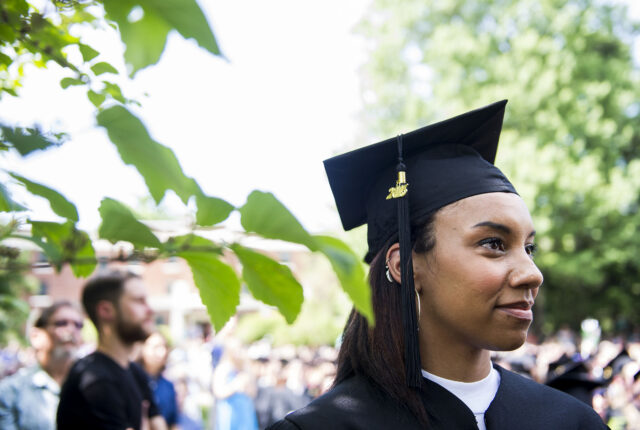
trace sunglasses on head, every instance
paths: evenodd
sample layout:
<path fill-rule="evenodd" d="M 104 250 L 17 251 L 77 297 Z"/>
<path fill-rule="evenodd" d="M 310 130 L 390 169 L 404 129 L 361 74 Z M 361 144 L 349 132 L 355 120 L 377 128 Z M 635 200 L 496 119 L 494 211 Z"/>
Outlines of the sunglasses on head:
<path fill-rule="evenodd" d="M 60 319 L 62 320 L 57 320 L 52 322 L 51 325 L 55 326 L 56 327 L 65 327 L 69 325 L 70 324 L 74 325 L 77 329 L 82 329 L 84 325 L 83 321 L 79 321 L 68 319 Z"/>

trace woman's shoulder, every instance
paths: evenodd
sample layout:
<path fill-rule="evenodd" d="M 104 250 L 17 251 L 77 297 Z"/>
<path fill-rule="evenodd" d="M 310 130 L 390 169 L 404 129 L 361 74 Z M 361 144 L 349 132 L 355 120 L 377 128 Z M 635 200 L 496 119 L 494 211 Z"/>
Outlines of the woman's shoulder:
<path fill-rule="evenodd" d="M 305 407 L 291 413 L 267 429 L 272 430 L 307 430 L 331 428 L 336 429 L 344 428 L 359 429 L 393 428 L 404 421 L 408 424 L 402 428 L 410 428 L 414 421 L 413 417 L 410 413 L 388 397 L 364 376 L 354 375 L 338 384 L 326 393 L 314 400 Z"/>
<path fill-rule="evenodd" d="M 545 428 L 607 429 L 602 420 L 589 405 L 565 393 L 545 385 L 540 384 L 530 379 L 497 366 L 501 377 L 500 387 L 487 413 L 487 418 L 496 421 L 501 421 L 507 417 L 526 423 L 531 424 L 531 428 L 539 428 L 536 423 L 553 426 Z"/>

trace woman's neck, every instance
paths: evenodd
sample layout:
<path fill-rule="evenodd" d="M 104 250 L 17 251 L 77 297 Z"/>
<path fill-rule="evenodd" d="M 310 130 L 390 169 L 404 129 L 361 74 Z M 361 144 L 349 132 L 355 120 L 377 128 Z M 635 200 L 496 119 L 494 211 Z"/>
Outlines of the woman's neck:
<path fill-rule="evenodd" d="M 438 342 L 436 337 L 429 336 L 421 333 L 420 340 L 420 351 L 422 368 L 428 372 L 437 376 L 447 379 L 464 382 L 475 382 L 487 377 L 491 369 L 491 356 L 490 351 L 481 348 L 477 348 L 453 341 L 450 337 L 444 341 Z"/>

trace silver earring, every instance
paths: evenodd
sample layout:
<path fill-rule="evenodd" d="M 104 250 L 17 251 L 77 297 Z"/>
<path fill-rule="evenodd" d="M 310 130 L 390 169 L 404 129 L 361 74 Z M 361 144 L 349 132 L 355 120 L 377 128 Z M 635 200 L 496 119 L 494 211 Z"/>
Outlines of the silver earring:
<path fill-rule="evenodd" d="M 392 278 L 390 273 L 388 263 L 389 265 L 389 259 L 387 259 L 385 263 L 385 266 L 386 272 L 385 272 L 387 280 L 391 283 L 394 283 L 394 281 Z"/>
<path fill-rule="evenodd" d="M 391 283 L 394 283 L 394 281 L 391 276 L 388 266 L 384 266 L 386 267 L 386 272 L 385 272 L 387 280 Z"/>
<path fill-rule="evenodd" d="M 416 289 L 417 307 L 417 314 L 418 330 L 419 332 L 420 323 L 421 307 L 421 303 L 420 296 L 417 290 Z"/>

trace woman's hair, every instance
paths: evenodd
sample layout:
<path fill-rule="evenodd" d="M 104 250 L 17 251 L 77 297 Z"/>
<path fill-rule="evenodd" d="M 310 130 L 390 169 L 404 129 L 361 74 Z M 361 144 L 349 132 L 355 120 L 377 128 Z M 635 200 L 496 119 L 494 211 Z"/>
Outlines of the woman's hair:
<path fill-rule="evenodd" d="M 397 237 L 392 237 L 376 255 L 370 265 L 369 278 L 372 294 L 372 303 L 375 316 L 375 327 L 371 328 L 363 315 L 352 309 L 343 333 L 342 345 L 339 352 L 337 370 L 334 386 L 356 374 L 362 375 L 390 397 L 411 411 L 425 427 L 428 420 L 418 391 L 406 385 L 404 358 L 404 336 L 401 306 L 401 286 L 396 283 L 392 284 L 386 279 L 385 256 L 390 246 L 397 241 Z M 431 251 L 435 245 L 435 238 L 433 232 L 434 212 L 422 218 L 422 222 L 412 229 L 412 250 L 416 253 L 425 253 Z"/>

